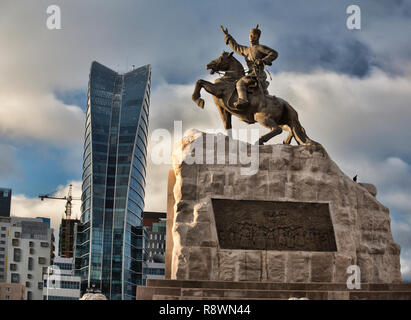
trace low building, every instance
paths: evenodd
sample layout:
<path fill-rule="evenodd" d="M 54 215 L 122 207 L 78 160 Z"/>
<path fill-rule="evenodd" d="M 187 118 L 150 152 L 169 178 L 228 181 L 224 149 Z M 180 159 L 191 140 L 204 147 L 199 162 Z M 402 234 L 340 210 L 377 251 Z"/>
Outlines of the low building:
<path fill-rule="evenodd" d="M 165 271 L 165 266 L 164 259 L 162 259 L 158 262 L 146 262 L 146 264 L 144 268 L 143 267 L 143 272 L 145 276 L 145 279 L 164 279 Z"/>
<path fill-rule="evenodd" d="M 54 264 L 48 268 L 47 273 L 44 277 L 43 292 L 43 300 L 79 300 L 81 296 L 80 292 L 81 278 L 74 275 L 74 258 L 69 258 L 61 257 L 57 256 L 54 260 Z"/>
<path fill-rule="evenodd" d="M 144 212 L 144 227 L 147 231 L 147 239 L 145 243 L 145 252 L 146 250 L 145 264 L 143 267 L 143 271 L 144 279 L 163 279 L 165 274 L 165 256 L 166 234 L 166 213 L 160 212 Z"/>
<path fill-rule="evenodd" d="M 148 262 L 155 262 L 154 256 L 161 256 L 164 258 L 165 254 L 166 236 L 166 213 L 158 212 L 144 212 L 144 225 L 147 229 L 147 235 L 146 248 L 147 256 L 145 260 Z M 159 262 L 157 257 L 156 262 Z"/>
<path fill-rule="evenodd" d="M 166 233 L 165 231 L 166 227 L 166 221 L 165 220 L 161 221 L 152 223 L 152 229 L 148 232 L 147 247 L 147 255 L 148 253 L 147 261 L 154 262 L 154 257 L 159 255 L 165 257 Z"/>
<path fill-rule="evenodd" d="M 0 300 L 25 300 L 25 286 L 22 284 L 2 283 L 0 283 Z"/>
<path fill-rule="evenodd" d="M 25 299 L 30 300 L 41 300 L 43 288 L 43 276 L 51 262 L 51 249 L 53 245 L 53 231 L 49 226 L 49 220 L 42 218 L 30 218 L 10 217 L 10 218 L 0 218 L 0 238 L 2 242 L 0 246 L 0 258 L 3 278 L 3 282 L 14 284 L 20 284 L 25 286 Z"/>

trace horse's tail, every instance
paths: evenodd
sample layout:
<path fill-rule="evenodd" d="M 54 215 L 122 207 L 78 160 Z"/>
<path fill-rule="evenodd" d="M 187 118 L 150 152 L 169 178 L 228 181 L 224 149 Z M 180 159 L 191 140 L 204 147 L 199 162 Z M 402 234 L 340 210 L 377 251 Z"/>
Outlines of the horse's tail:
<path fill-rule="evenodd" d="M 288 124 L 291 129 L 293 137 L 294 137 L 298 144 L 299 145 L 310 145 L 319 144 L 319 143 L 313 140 L 312 140 L 308 137 L 304 128 L 301 124 L 298 117 L 298 113 L 296 111 L 289 103 L 285 102 L 285 104 L 288 120 Z"/>

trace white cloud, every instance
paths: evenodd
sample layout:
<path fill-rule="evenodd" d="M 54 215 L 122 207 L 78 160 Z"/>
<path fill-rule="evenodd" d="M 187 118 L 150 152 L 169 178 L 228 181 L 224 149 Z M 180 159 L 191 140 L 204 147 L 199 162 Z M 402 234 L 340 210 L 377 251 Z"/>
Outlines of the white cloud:
<path fill-rule="evenodd" d="M 56 99 L 51 93 L 36 91 L 20 91 L 19 88 L 11 87 L 6 90 L 3 87 L 0 91 L 0 136 L 20 140 L 39 140 L 49 142 L 60 145 L 66 143 L 80 142 L 83 137 L 84 127 L 84 113 L 79 107 L 72 105 L 67 105 Z"/>
<path fill-rule="evenodd" d="M 409 106 L 411 95 L 411 72 L 401 77 L 392 77 L 375 68 L 370 76 L 365 78 L 353 78 L 345 75 L 319 70 L 312 74 L 281 73 L 275 76 L 269 88 L 270 92 L 283 98 L 292 104 L 299 113 L 300 119 L 308 134 L 325 146 L 327 150 L 339 155 L 365 154 L 366 152 L 381 153 L 381 147 L 390 153 L 394 150 L 398 151 L 404 148 L 404 142 L 411 138 L 408 121 L 411 116 L 411 110 Z"/>
<path fill-rule="evenodd" d="M 399 221 L 395 219 L 392 219 L 391 223 L 391 227 L 395 241 L 399 243 L 406 250 L 407 250 L 411 249 L 411 217 L 408 221 L 406 220 Z"/>
<path fill-rule="evenodd" d="M 399 190 L 395 192 L 389 192 L 385 193 L 382 197 L 382 201 L 386 203 L 386 205 L 392 208 L 396 208 L 397 209 L 405 212 L 408 213 L 408 216 L 411 217 L 411 190 Z M 411 238 L 411 231 L 409 235 Z"/>
<path fill-rule="evenodd" d="M 400 259 L 401 267 L 402 280 L 407 282 L 411 282 L 411 259 L 406 259 L 402 258 Z"/>

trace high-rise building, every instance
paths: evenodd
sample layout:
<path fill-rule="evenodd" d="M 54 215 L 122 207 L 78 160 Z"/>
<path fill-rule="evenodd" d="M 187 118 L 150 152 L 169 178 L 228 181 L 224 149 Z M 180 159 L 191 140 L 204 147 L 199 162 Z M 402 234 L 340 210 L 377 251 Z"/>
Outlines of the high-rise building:
<path fill-rule="evenodd" d="M 133 70 L 124 74 L 120 74 L 94 61 L 90 71 L 85 131 L 81 217 L 81 223 L 77 225 L 75 256 L 76 256 L 76 273 L 82 277 L 82 291 L 93 286 L 98 289 L 109 299 L 135 299 L 136 286 L 143 283 L 142 269 L 144 236 L 141 231 L 143 220 L 146 156 L 150 88 L 151 66 L 147 65 Z"/>
<path fill-rule="evenodd" d="M 3 218 L 0 219 L 0 239 L 5 242 L 0 245 L 0 251 L 2 264 L 5 270 L 3 274 L 5 277 L 4 282 L 14 284 L 21 284 L 25 286 L 25 295 L 27 300 L 42 300 L 43 276 L 51 262 L 51 248 L 53 244 L 53 229 L 50 229 L 48 221 L 41 218 L 21 218 L 17 217 Z"/>
<path fill-rule="evenodd" d="M 10 215 L 11 201 L 11 197 L 12 191 L 11 189 L 1 188 L 0 189 L 0 216 L 7 217 L 11 216 Z"/>
<path fill-rule="evenodd" d="M 75 224 L 80 222 L 80 220 L 74 219 L 66 219 L 62 218 L 59 230 L 59 246 L 58 255 L 61 257 L 68 258 L 72 258 L 73 256 L 74 238 L 74 226 Z"/>

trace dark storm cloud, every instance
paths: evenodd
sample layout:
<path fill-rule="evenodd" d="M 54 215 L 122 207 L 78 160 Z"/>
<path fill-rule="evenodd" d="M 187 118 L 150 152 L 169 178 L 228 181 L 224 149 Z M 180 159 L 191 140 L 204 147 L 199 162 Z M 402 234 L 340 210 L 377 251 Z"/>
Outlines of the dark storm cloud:
<path fill-rule="evenodd" d="M 279 71 L 291 71 L 309 73 L 319 68 L 358 77 L 363 77 L 369 74 L 372 66 L 375 65 L 375 58 L 368 46 L 356 39 L 355 38 L 335 41 L 329 38 L 319 38 L 314 35 L 296 35 L 291 37 L 287 36 L 281 36 L 277 43 L 277 50 L 282 52 Z"/>
<path fill-rule="evenodd" d="M 367 76 L 374 65 L 392 73 L 402 73 L 402 63 L 411 56 L 411 43 L 399 32 L 409 26 L 410 5 L 404 1 L 355 1 L 362 9 L 362 30 L 353 31 L 346 28 L 346 8 L 352 1 L 256 1 L 139 1 L 123 0 L 120 5 L 114 1 L 85 0 L 55 1 L 61 8 L 63 30 L 51 31 L 45 28 L 46 9 L 50 2 L 41 0 L 35 3 L 26 1 L 12 6 L 3 5 L 10 14 L 1 19 L 3 24 L 12 25 L 4 35 L 13 54 L 5 71 L 11 73 L 10 65 L 27 73 L 26 81 L 31 81 L 30 72 L 39 83 L 48 82 L 57 89 L 67 90 L 68 86 L 76 90 L 86 87 L 91 61 L 96 60 L 116 70 L 123 71 L 130 68 L 131 64 L 142 65 L 151 63 L 153 67 L 153 86 L 157 86 L 162 80 L 168 83 L 181 84 L 193 83 L 204 70 L 205 65 L 229 47 L 225 45 L 219 26 L 224 24 L 240 44 L 248 45 L 248 31 L 258 23 L 262 30 L 261 42 L 279 51 L 279 57 L 270 69 L 275 72 L 285 71 L 308 72 L 319 68 L 359 77 Z M 36 60 L 36 64 L 30 64 L 29 60 Z M 14 30 L 12 39 L 9 30 Z"/>

